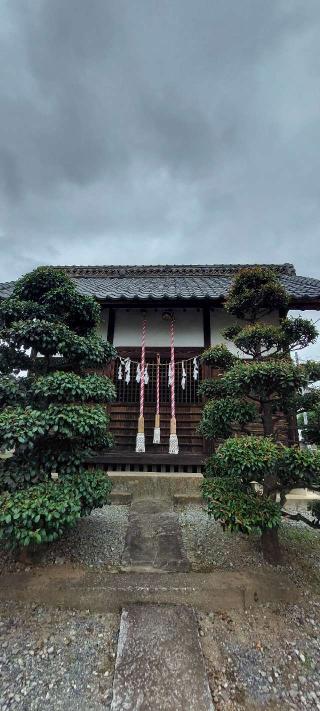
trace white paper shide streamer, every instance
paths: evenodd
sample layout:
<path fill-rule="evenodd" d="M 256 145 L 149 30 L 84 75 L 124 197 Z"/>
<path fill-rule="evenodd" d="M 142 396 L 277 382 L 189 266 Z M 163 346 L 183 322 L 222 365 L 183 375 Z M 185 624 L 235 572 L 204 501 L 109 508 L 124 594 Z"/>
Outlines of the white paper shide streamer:
<path fill-rule="evenodd" d="M 131 367 L 131 362 L 130 358 L 126 358 L 124 363 L 125 379 L 125 383 L 128 385 L 130 383 L 131 377 L 130 371 Z"/>
<path fill-rule="evenodd" d="M 183 360 L 182 363 L 182 370 L 181 387 L 184 391 L 185 390 L 186 384 L 186 379 L 187 375 L 185 367 L 185 364 Z"/>
<path fill-rule="evenodd" d="M 194 358 L 193 359 L 193 378 L 196 382 L 198 380 L 199 376 L 199 367 L 198 358 L 196 357 Z"/>
<path fill-rule="evenodd" d="M 131 365 L 131 361 L 129 357 L 125 358 L 119 358 L 118 374 L 117 376 L 119 381 L 123 380 L 123 371 L 124 369 L 125 380 L 125 384 L 129 384 L 131 377 L 130 373 Z"/>

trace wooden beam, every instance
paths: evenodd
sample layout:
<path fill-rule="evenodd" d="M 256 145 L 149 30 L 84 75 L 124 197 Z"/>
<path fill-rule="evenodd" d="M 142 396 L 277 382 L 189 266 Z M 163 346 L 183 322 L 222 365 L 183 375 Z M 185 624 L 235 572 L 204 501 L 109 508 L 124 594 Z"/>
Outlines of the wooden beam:
<path fill-rule="evenodd" d="M 183 309 L 193 308 L 202 309 L 204 305 L 209 303 L 208 298 L 195 298 L 191 297 L 186 299 L 165 298 L 157 299 L 144 298 L 126 299 L 119 299 L 119 300 L 107 298 L 98 300 L 105 307 L 123 308 L 130 309 L 132 308 L 145 310 L 146 309 L 153 309 L 168 310 L 176 308 L 185 308 Z M 224 301 L 222 298 L 210 300 L 210 305 L 213 306 L 223 305 Z"/>
<path fill-rule="evenodd" d="M 211 327 L 210 310 L 209 305 L 206 304 L 203 308 L 202 313 L 203 311 L 203 326 L 204 346 L 205 348 L 209 348 L 211 344 Z"/>
<path fill-rule="evenodd" d="M 115 449 L 108 452 L 91 457 L 87 459 L 87 463 L 94 464 L 139 464 L 172 465 L 174 466 L 178 465 L 201 466 L 203 463 L 203 456 L 200 454 L 180 453 L 174 456 L 166 453 L 138 453 L 126 450 L 117 450 Z"/>
<path fill-rule="evenodd" d="M 108 327 L 107 334 L 107 341 L 112 344 L 113 344 L 114 339 L 115 321 L 115 315 L 116 313 L 114 308 L 110 306 L 109 313 Z"/>

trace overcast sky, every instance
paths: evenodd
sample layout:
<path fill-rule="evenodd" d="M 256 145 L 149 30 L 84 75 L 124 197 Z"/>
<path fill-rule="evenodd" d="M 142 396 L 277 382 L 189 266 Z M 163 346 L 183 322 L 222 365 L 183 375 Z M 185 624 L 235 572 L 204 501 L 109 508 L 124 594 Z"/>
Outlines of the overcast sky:
<path fill-rule="evenodd" d="M 319 259 L 320 251 L 320 0 L 100 0 L 3 0 L 0 7 L 0 281 L 8 281 L 40 264 L 293 262 L 299 274 L 320 277 Z"/>

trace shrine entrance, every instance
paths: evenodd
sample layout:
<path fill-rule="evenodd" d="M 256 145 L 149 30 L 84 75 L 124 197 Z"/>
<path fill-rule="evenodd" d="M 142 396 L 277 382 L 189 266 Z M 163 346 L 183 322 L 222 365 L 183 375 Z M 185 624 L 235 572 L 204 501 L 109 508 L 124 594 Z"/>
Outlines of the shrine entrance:
<path fill-rule="evenodd" d="M 170 431 L 171 408 L 170 371 L 170 350 L 166 348 L 145 348 L 146 375 L 144 389 L 144 412 L 145 452 L 155 461 L 158 455 L 168 454 Z M 174 388 L 177 438 L 179 442 L 179 455 L 193 454 L 202 459 L 204 447 L 203 439 L 197 430 L 201 418 L 202 398 L 199 393 L 199 387 L 202 377 L 202 368 L 199 358 L 199 348 L 176 348 L 175 353 L 175 371 Z M 134 348 L 118 348 L 119 358 L 114 362 L 111 374 L 116 387 L 116 401 L 110 407 L 111 424 L 110 429 L 115 438 L 115 450 L 135 453 L 136 445 L 137 424 L 140 410 L 141 383 L 139 377 L 141 350 Z M 157 355 L 160 355 L 159 382 L 160 440 L 159 444 L 153 444 L 157 396 Z M 175 457 L 171 455 L 172 464 L 175 465 Z"/>
<path fill-rule="evenodd" d="M 175 404 L 197 404 L 202 400 L 198 392 L 202 369 L 199 357 L 199 349 L 185 349 L 177 348 L 175 352 Z M 121 353 L 120 357 L 116 360 L 114 370 L 114 378 L 117 394 L 116 401 L 131 404 L 138 404 L 140 399 L 140 380 L 138 375 L 140 366 L 139 353 L 136 349 L 119 349 Z M 170 354 L 168 350 L 163 348 L 155 349 L 146 348 L 146 372 L 144 396 L 145 404 L 156 404 L 157 390 L 157 354 L 160 358 L 159 378 L 160 394 L 160 404 L 170 404 Z"/>

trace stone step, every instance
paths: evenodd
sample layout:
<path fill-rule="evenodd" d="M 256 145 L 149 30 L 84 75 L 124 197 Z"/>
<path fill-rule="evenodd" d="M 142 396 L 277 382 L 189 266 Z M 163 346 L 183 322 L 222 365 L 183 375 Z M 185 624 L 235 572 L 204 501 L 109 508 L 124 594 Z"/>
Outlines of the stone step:
<path fill-rule="evenodd" d="M 110 494 L 110 500 L 112 504 L 117 505 L 130 505 L 132 501 L 132 494 L 128 491 L 124 491 L 119 489 L 113 488 Z"/>
<path fill-rule="evenodd" d="M 131 494 L 133 499 L 140 499 L 145 497 L 158 498 L 164 498 L 178 503 L 178 496 L 191 497 L 190 501 L 201 501 L 201 492 L 200 487 L 203 480 L 203 474 L 195 472 L 165 472 L 161 473 L 155 472 L 143 472 L 115 471 L 109 470 L 108 474 L 114 485 L 114 489 L 118 492 L 122 491 Z M 188 502 L 185 497 L 181 502 Z"/>
<path fill-rule="evenodd" d="M 146 605 L 142 606 L 130 606 L 122 612 L 114 679 L 111 711 L 154 711 L 158 709 L 162 711 L 213 711 L 213 704 L 206 674 L 194 611 L 182 606 L 169 606 Z"/>
<path fill-rule="evenodd" d="M 190 494 L 178 493 L 173 495 L 173 498 L 174 504 L 178 505 L 197 504 L 201 504 L 203 501 L 200 491 L 199 492 L 189 493 Z"/>
<path fill-rule="evenodd" d="M 298 589 L 286 575 L 273 570 L 237 571 L 218 571 L 211 573 L 158 573 L 152 572 L 141 574 L 132 572 L 120 574 L 67 566 L 53 566 L 53 568 L 34 569 L 30 572 L 12 573 L 1 576 L 0 600 L 32 601 L 36 603 L 104 613 L 110 611 L 115 611 L 132 604 L 164 604 L 192 606 L 202 610 L 209 611 L 232 609 L 245 609 L 250 606 L 270 602 L 297 604 L 300 598 Z"/>

